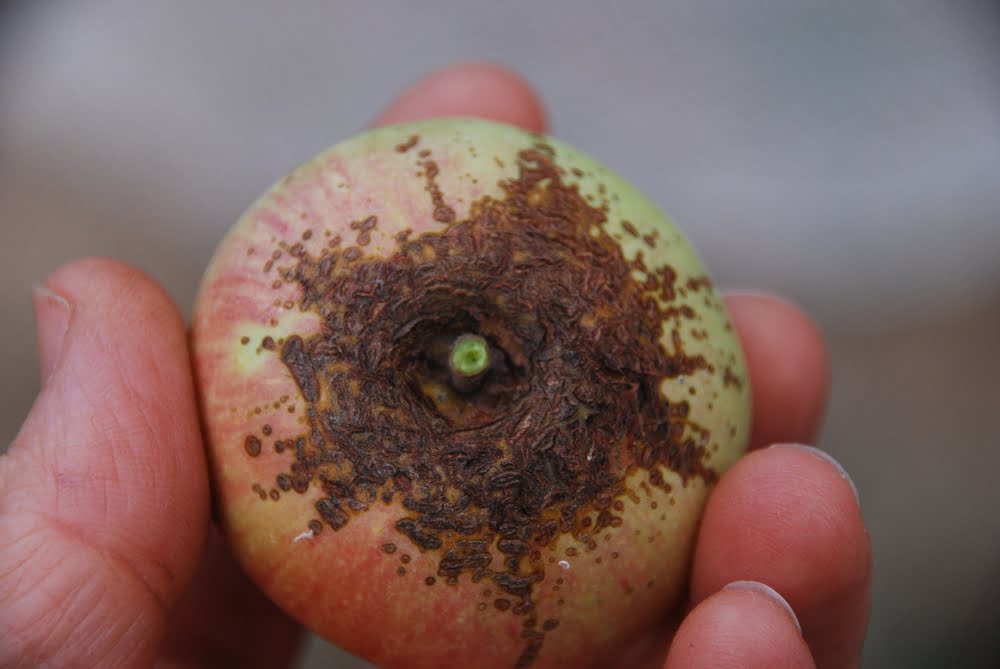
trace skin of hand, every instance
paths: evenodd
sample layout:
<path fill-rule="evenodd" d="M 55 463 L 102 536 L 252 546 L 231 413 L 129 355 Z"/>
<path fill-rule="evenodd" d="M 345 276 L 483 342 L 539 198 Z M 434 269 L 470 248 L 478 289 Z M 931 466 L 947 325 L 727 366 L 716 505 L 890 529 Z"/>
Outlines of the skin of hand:
<path fill-rule="evenodd" d="M 168 296 L 142 272 L 112 260 L 86 259 L 63 266 L 35 288 L 34 299 L 43 388 L 9 451 L 0 458 L 0 668 L 47 667 L 273 668 L 293 665 L 302 632 L 245 578 L 210 522 L 208 474 L 201 440 L 184 323 Z M 688 605 L 623 653 L 618 667 L 857 668 L 870 607 L 871 553 L 854 486 L 841 467 L 821 452 L 795 444 L 811 442 L 820 423 L 828 384 L 827 354 L 815 325 L 795 307 L 779 299 L 758 293 L 731 293 L 726 299 L 749 361 L 754 413 L 751 452 L 723 477 L 708 502 L 695 550 Z M 548 126 L 537 94 L 518 76 L 490 64 L 463 64 L 437 72 L 400 94 L 375 121 L 375 125 L 446 115 L 487 117 L 543 132 Z"/>

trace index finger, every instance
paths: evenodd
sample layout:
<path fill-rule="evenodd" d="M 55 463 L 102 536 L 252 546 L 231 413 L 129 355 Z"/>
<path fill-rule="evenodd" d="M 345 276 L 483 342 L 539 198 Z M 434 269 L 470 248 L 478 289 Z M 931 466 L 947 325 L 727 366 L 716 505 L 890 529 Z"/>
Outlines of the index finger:
<path fill-rule="evenodd" d="M 398 95 L 373 122 L 372 126 L 380 126 L 429 118 L 462 116 L 495 120 L 536 132 L 545 132 L 548 126 L 544 109 L 540 99 L 530 85 L 518 75 L 504 68 L 486 63 L 463 63 L 432 73 Z"/>

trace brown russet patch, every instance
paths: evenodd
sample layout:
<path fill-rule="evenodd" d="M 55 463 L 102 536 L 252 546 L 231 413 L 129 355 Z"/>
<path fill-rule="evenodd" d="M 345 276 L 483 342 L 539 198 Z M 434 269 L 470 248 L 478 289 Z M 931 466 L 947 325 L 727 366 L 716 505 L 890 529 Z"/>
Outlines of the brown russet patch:
<path fill-rule="evenodd" d="M 446 204 L 432 156 L 421 154 L 417 165 L 440 228 L 417 236 L 399 235 L 391 253 L 366 255 L 370 235 L 379 223 L 374 216 L 352 223 L 359 236 L 355 246 L 326 245 L 314 256 L 299 245 L 274 252 L 264 268 L 300 290 L 296 308 L 317 314 L 321 330 L 310 336 L 292 335 L 262 348 L 279 357 L 297 384 L 305 409 L 302 433 L 281 435 L 274 450 L 291 454 L 289 467 L 276 477 L 281 491 L 323 490 L 310 530 L 322 524 L 336 531 L 377 504 L 398 508 L 395 530 L 422 552 L 434 554 L 438 573 L 422 578 L 428 586 L 446 587 L 461 578 L 492 583 L 495 611 L 524 616 L 524 650 L 516 666 L 529 666 L 558 619 L 539 620 L 534 594 L 546 571 L 542 553 L 568 535 L 578 544 L 566 554 L 597 548 L 594 538 L 622 525 L 623 499 L 633 499 L 625 480 L 636 471 L 646 471 L 649 484 L 670 491 L 662 470 L 674 471 L 685 483 L 696 476 L 711 484 L 718 476 L 707 464 L 711 434 L 689 418 L 688 395 L 665 399 L 660 389 L 664 379 L 712 371 L 702 356 L 685 354 L 681 323 L 697 319 L 695 308 L 670 306 L 677 294 L 676 273 L 671 267 L 647 267 L 641 257 L 628 259 L 608 230 L 607 207 L 566 182 L 550 147 L 540 144 L 518 153 L 517 176 L 502 183 L 503 196 L 478 199 L 463 220 Z M 481 336 L 489 343 L 491 367 L 476 388 L 457 390 L 450 382 L 448 356 L 452 342 L 466 333 Z M 251 458 L 260 454 L 260 440 L 253 436 L 244 445 Z M 396 149 L 403 153 L 419 143 L 415 136 Z M 639 236 L 633 223 L 622 222 L 630 236 Z M 385 555 L 396 552 L 395 543 L 380 547 Z"/>

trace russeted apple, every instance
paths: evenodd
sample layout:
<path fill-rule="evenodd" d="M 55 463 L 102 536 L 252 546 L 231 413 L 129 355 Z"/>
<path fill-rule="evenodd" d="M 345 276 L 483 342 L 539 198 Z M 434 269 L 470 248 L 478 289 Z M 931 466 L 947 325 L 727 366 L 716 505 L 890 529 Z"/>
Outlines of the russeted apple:
<path fill-rule="evenodd" d="M 192 322 L 193 351 L 219 519 L 242 565 L 264 592 L 307 627 L 350 652 L 386 668 L 603 666 L 616 651 L 666 616 L 683 598 L 699 516 L 712 485 L 746 448 L 749 428 L 749 389 L 742 355 L 722 302 L 689 243 L 651 201 L 597 162 L 556 139 L 481 120 L 439 119 L 377 129 L 339 144 L 293 171 L 253 205 L 225 237 L 205 275 Z"/>

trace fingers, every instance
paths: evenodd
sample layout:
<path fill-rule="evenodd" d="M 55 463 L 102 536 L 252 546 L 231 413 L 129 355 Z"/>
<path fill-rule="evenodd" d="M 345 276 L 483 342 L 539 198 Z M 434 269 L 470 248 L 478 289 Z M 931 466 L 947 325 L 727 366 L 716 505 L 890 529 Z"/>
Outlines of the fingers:
<path fill-rule="evenodd" d="M 798 617 L 817 666 L 821 669 L 837 669 L 858 666 L 870 606 L 871 552 L 853 485 L 836 464 L 814 450 L 803 447 L 783 446 L 753 452 L 742 459 L 722 479 L 708 501 L 696 547 L 692 575 L 691 591 L 693 602 L 703 602 L 730 582 L 744 580 L 758 581 L 774 588 L 790 603 Z"/>
<path fill-rule="evenodd" d="M 151 281 L 136 270 L 111 261 L 85 260 L 63 267 L 36 291 L 41 364 L 46 383 L 15 442 L 0 460 L 0 628 L 1 666 L 118 666 L 150 663 L 163 627 L 164 612 L 191 578 L 202 549 L 207 517 L 207 484 L 183 322 L 168 297 Z"/>
<path fill-rule="evenodd" d="M 807 669 L 815 666 L 799 629 L 797 620 L 786 602 L 775 592 L 766 586 L 753 582 L 735 582 L 704 600 L 690 612 L 678 629 L 665 664 L 665 669 L 687 669 L 693 667 L 710 667 L 716 669 Z"/>
<path fill-rule="evenodd" d="M 829 384 L 828 362 L 822 338 L 815 324 L 800 310 L 789 303 L 772 296 L 754 293 L 730 293 L 726 300 L 732 321 L 739 334 L 748 365 L 753 397 L 753 424 L 750 444 L 753 449 L 776 443 L 812 443 L 821 422 Z"/>
<path fill-rule="evenodd" d="M 410 87 L 392 101 L 371 125 L 376 126 L 436 117 L 459 116 L 491 119 L 519 126 L 535 132 L 544 132 L 547 127 L 546 116 L 541 101 L 530 85 L 516 74 L 495 65 L 480 63 L 469 63 L 450 67 L 431 74 Z"/>

